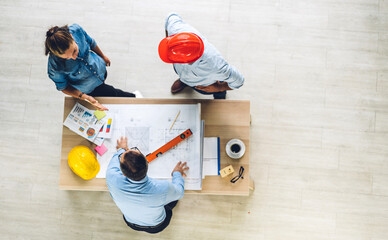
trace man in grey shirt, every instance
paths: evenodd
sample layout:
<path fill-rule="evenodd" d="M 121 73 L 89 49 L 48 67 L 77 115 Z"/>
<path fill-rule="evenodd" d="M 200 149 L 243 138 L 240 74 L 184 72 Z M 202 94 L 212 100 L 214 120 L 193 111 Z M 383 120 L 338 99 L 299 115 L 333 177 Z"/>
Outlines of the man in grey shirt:
<path fill-rule="evenodd" d="M 227 90 L 232 90 L 240 88 L 244 82 L 244 78 L 242 74 L 238 72 L 235 68 L 227 63 L 215 47 L 193 27 L 183 21 L 181 17 L 175 13 L 171 13 L 166 20 L 165 27 L 167 40 L 171 39 L 175 35 L 181 33 L 193 33 L 199 37 L 202 40 L 204 48 L 202 56 L 193 62 L 185 63 L 170 61 L 168 62 L 173 62 L 175 72 L 179 75 L 179 79 L 175 81 L 171 88 L 171 93 L 177 93 L 184 89 L 188 85 L 198 92 L 205 94 L 213 94 L 215 99 L 225 99 Z M 159 47 L 159 52 L 161 51 L 162 43 Z"/>

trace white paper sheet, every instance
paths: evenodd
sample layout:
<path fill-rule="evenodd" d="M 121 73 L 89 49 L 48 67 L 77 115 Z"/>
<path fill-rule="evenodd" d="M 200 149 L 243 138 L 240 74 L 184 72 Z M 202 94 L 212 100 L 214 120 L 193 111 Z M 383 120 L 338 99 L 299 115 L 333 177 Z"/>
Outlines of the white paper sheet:
<path fill-rule="evenodd" d="M 109 150 L 102 156 L 96 155 L 100 164 L 100 172 L 97 174 L 97 178 L 105 178 L 106 170 L 109 162 L 116 151 L 117 138 L 125 135 L 128 139 L 128 147 L 136 147 L 145 155 L 154 151 L 189 128 L 193 134 L 189 137 L 156 159 L 149 163 L 148 176 L 153 178 L 164 179 L 171 179 L 171 172 L 179 161 L 186 162 L 190 169 L 186 172 L 187 176 L 185 189 L 192 190 L 200 190 L 202 176 L 201 172 L 200 153 L 200 104 L 179 104 L 175 105 L 165 104 L 105 104 L 109 111 L 113 116 L 114 121 L 112 125 L 112 138 L 104 140 L 104 144 Z M 176 116 L 178 111 L 181 111 L 171 130 L 169 130 Z"/>
<path fill-rule="evenodd" d="M 64 125 L 74 132 L 92 142 L 95 140 L 101 128 L 105 122 L 104 118 L 99 120 L 98 120 L 94 114 L 94 111 L 87 108 L 77 102 L 65 120 Z"/>
<path fill-rule="evenodd" d="M 203 171 L 203 176 L 218 175 L 219 175 L 219 150 L 218 137 L 206 137 L 204 138 L 204 142 Z"/>

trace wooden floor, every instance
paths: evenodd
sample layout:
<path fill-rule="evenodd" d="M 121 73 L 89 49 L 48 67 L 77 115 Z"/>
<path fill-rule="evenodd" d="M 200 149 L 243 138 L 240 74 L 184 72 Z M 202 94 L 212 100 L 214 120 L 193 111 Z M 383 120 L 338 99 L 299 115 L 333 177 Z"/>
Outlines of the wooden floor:
<path fill-rule="evenodd" d="M 175 239 L 342 240 L 388 240 L 388 0 L 212 0 L 180 1 L 174 0 L 137 1 L 133 0 L 82 1 L 0 0 L 0 125 L 0 239 Z M 177 78 L 171 66 L 162 62 L 157 56 L 157 45 L 164 35 L 164 18 L 171 11 L 178 12 L 209 39 L 229 62 L 240 70 L 246 77 L 245 85 L 241 89 L 227 93 L 229 99 L 250 99 L 252 116 L 251 139 L 251 176 L 257 185 L 250 197 L 231 197 L 186 195 L 176 207 L 170 226 L 163 232 L 156 235 L 134 232 L 124 224 L 122 216 L 107 192 L 71 192 L 58 190 L 58 181 L 63 105 L 64 98 L 47 76 L 47 59 L 44 55 L 43 43 L 49 26 L 78 23 L 96 40 L 103 51 L 112 61 L 107 83 L 129 91 L 140 90 L 145 97 L 166 98 L 211 98 L 187 90 L 173 97 L 169 92 L 172 82 Z"/>

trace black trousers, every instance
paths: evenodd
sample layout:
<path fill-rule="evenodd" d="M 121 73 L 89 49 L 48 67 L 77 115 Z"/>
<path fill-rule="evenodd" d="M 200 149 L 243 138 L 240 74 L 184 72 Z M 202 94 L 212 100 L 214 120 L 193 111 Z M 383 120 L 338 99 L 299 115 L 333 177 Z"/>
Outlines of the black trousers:
<path fill-rule="evenodd" d="M 123 91 L 119 89 L 117 89 L 110 85 L 104 83 L 96 87 L 91 93 L 87 94 L 94 97 L 135 97 L 135 94 Z"/>
<path fill-rule="evenodd" d="M 129 227 L 136 231 L 143 231 L 148 233 L 155 234 L 160 232 L 164 230 L 169 224 L 172 217 L 172 210 L 176 205 L 178 201 L 174 201 L 164 206 L 166 213 L 166 217 L 164 221 L 159 224 L 155 226 L 142 226 L 128 222 L 126 220 L 123 214 L 123 218 L 124 220 Z"/>
<path fill-rule="evenodd" d="M 96 87 L 91 93 L 87 94 L 93 97 L 135 97 L 135 94 L 123 91 L 119 89 L 117 89 L 110 85 L 104 83 Z M 107 77 L 107 73 L 106 71 L 104 78 L 104 81 Z"/>
<path fill-rule="evenodd" d="M 193 89 L 198 92 L 202 94 L 208 95 L 213 94 L 214 99 L 226 99 L 226 93 L 227 93 L 226 91 L 218 92 L 207 92 L 199 90 L 194 87 L 190 87 Z"/>

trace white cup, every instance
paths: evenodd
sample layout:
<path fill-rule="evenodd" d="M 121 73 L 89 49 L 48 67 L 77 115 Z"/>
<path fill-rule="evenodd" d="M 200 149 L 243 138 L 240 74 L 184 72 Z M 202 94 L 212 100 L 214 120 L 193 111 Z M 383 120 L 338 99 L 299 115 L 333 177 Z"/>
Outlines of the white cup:
<path fill-rule="evenodd" d="M 226 145 L 226 152 L 229 157 L 233 159 L 240 159 L 245 153 L 245 145 L 241 140 L 237 139 L 231 139 Z"/>

